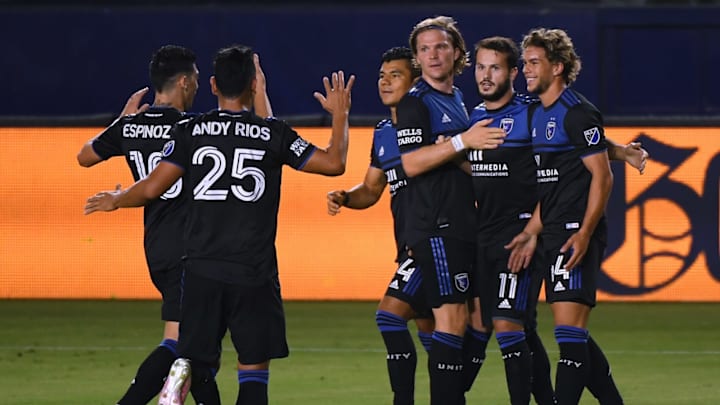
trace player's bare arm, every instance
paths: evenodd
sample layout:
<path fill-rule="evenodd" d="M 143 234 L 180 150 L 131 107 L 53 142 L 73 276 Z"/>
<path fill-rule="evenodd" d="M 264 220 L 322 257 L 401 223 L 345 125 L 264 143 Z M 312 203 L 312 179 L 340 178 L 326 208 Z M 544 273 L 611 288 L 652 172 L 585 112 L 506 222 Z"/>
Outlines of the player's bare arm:
<path fill-rule="evenodd" d="M 506 135 L 504 129 L 493 127 L 487 127 L 493 120 L 487 119 L 478 122 L 464 132 L 451 137 L 449 141 L 437 143 L 433 145 L 427 145 L 402 155 L 403 168 L 408 176 L 413 177 L 434 169 L 456 158 L 459 153 L 469 149 L 495 149 L 502 143 Z"/>
<path fill-rule="evenodd" d="M 325 89 L 325 95 L 315 91 L 314 96 L 320 103 L 322 107 L 332 115 L 332 135 L 327 148 L 323 149 L 318 148 L 312 155 L 302 170 L 308 172 L 334 176 L 344 174 L 347 156 L 349 123 L 348 118 L 351 105 L 351 90 L 355 80 L 355 76 L 351 75 L 346 85 L 344 71 L 332 72 L 331 78 L 324 77 L 323 82 Z"/>
<path fill-rule="evenodd" d="M 328 212 L 329 215 L 336 215 L 343 206 L 354 209 L 365 209 L 375 204 L 381 197 L 387 183 L 387 179 L 383 171 L 375 167 L 369 167 L 363 182 L 355 186 L 348 191 L 342 190 L 336 190 L 329 192 L 327 196 Z"/>
<path fill-rule="evenodd" d="M 138 207 L 143 206 L 149 202 L 159 197 L 181 177 L 184 171 L 179 167 L 173 164 L 161 161 L 155 169 L 144 179 L 138 181 L 125 190 L 108 191 L 100 192 L 88 198 L 84 210 L 84 214 L 87 215 L 97 211 L 112 211 L 119 208 Z"/>
<path fill-rule="evenodd" d="M 613 184 L 613 177 L 609 164 L 609 160 L 606 152 L 601 152 L 583 158 L 583 163 L 592 176 L 590 185 L 586 212 L 580 229 L 570 237 L 560 250 L 563 253 L 572 248 L 573 252 L 566 265 L 566 269 L 571 270 L 582 261 L 587 250 L 589 241 L 599 221 L 604 214 Z"/>
<path fill-rule="evenodd" d="M 640 174 L 643 174 L 645 169 L 646 164 L 650 154 L 642 147 L 640 142 L 634 142 L 624 145 L 616 143 L 610 139 L 606 138 L 606 140 L 608 147 L 608 155 L 610 160 L 626 161 L 631 166 L 638 170 Z"/>
<path fill-rule="evenodd" d="M 149 108 L 148 104 L 139 105 L 141 101 L 150 88 L 145 87 L 133 93 L 128 99 L 120 115 L 120 117 L 131 114 L 135 114 L 143 112 Z M 77 155 L 78 164 L 83 167 L 91 167 L 103 160 L 95 151 L 91 145 L 102 132 L 85 143 Z"/>

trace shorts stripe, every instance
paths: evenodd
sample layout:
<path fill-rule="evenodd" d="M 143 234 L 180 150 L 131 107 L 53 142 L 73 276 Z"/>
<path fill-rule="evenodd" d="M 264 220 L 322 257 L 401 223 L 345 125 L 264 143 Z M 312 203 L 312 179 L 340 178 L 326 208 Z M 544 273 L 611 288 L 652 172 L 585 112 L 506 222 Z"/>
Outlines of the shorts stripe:
<path fill-rule="evenodd" d="M 422 282 L 422 275 L 418 266 L 412 274 L 410 278 L 403 288 L 403 292 L 411 296 L 415 296 L 418 289 Z"/>
<path fill-rule="evenodd" d="M 430 241 L 437 274 L 439 290 L 441 296 L 451 295 L 452 291 L 450 276 L 443 240 L 442 238 L 431 238 Z"/>
<path fill-rule="evenodd" d="M 527 306 L 529 292 L 529 288 L 531 283 L 531 278 L 529 272 L 525 271 L 521 277 L 519 283 L 518 294 L 516 302 L 516 309 L 522 311 L 526 310 Z"/>

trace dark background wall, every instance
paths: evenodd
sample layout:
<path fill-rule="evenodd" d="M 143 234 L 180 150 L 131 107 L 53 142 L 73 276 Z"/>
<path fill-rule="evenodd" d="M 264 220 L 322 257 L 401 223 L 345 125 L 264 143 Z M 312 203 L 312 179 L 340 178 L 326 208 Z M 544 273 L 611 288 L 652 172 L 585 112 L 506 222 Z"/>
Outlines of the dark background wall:
<path fill-rule="evenodd" d="M 412 26 L 425 17 L 442 14 L 456 18 L 470 49 L 479 38 L 492 35 L 506 35 L 519 41 L 530 28 L 541 26 L 563 28 L 571 35 L 584 64 L 576 86 L 608 116 L 720 116 L 720 102 L 715 96 L 720 87 L 715 77 L 720 61 L 720 7 L 699 2 L 652 7 L 637 1 L 620 8 L 613 2 L 591 1 L 545 6 L 535 1 L 511 1 L 502 6 L 486 4 L 463 4 L 443 5 L 390 3 L 371 0 L 344 7 L 321 2 L 298 5 L 278 4 L 279 0 L 271 0 L 260 5 L 225 4 L 221 1 L 201 6 L 166 5 L 157 1 L 141 6 L 125 2 L 126 6 L 81 4 L 59 7 L 37 2 L 20 6 L 0 1 L 0 36 L 2 40 L 0 116 L 80 116 L 118 113 L 129 93 L 148 84 L 147 63 L 153 51 L 163 44 L 174 43 L 190 47 L 198 54 L 201 85 L 193 110 L 202 111 L 215 107 L 208 83 L 212 54 L 220 47 L 234 43 L 250 44 L 259 54 L 268 79 L 271 101 L 278 117 L 323 114 L 311 93 L 321 89 L 321 77 L 339 68 L 358 76 L 353 98 L 353 115 L 383 116 L 387 114 L 376 94 L 376 80 L 380 54 L 390 46 L 405 45 Z M 468 108 L 479 102 L 471 67 L 456 82 L 465 94 Z M 515 87 L 522 91 L 525 85 L 521 77 Z"/>

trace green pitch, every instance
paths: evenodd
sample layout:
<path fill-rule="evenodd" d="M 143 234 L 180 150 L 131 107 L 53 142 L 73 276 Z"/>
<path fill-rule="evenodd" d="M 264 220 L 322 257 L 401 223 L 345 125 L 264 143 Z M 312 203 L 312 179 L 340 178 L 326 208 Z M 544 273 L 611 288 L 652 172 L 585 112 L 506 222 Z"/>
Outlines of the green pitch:
<path fill-rule="evenodd" d="M 0 301 L 0 403 L 8 405 L 78 405 L 113 404 L 123 394 L 141 361 L 160 341 L 162 336 L 158 302 L 96 301 L 9 301 Z M 720 304 L 693 304 L 601 303 L 592 313 L 590 329 L 610 360 L 617 383 L 628 405 L 659 404 L 703 405 L 716 403 L 720 397 Z M 382 342 L 374 323 L 375 302 L 287 302 L 286 307 L 291 357 L 272 363 L 270 382 L 270 402 L 274 404 L 374 405 L 391 403 Z M 495 339 L 488 348 L 488 358 L 468 398 L 468 404 L 507 404 L 504 371 Z M 234 353 L 230 342 L 226 337 L 223 364 L 218 376 L 223 403 L 234 404 L 237 388 Z M 540 303 L 540 330 L 554 367 L 558 354 L 552 335 L 552 323 L 547 305 Z M 420 357 L 417 375 L 417 404 L 428 404 L 426 357 L 418 342 Z M 595 404 L 594 399 L 586 390 L 581 404 Z"/>

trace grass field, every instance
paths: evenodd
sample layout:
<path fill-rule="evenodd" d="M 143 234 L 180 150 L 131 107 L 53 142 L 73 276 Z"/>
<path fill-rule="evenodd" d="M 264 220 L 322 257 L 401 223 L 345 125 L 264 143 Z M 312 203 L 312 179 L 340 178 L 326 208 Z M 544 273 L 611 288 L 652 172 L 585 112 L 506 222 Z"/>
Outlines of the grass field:
<path fill-rule="evenodd" d="M 160 341 L 159 302 L 149 301 L 2 301 L 0 305 L 0 403 L 15 405 L 78 405 L 113 404 L 123 393 L 141 361 Z M 590 330 L 609 358 L 618 385 L 628 404 L 662 404 L 703 405 L 720 403 L 720 304 L 694 304 L 602 303 L 592 313 Z M 274 404 L 323 404 L 362 405 L 391 403 L 382 343 L 374 324 L 375 302 L 288 302 L 286 306 L 291 357 L 272 363 L 269 401 Z M 508 404 L 503 369 L 497 345 L 493 339 L 488 349 L 488 358 L 468 398 L 468 404 Z M 223 365 L 218 376 L 223 403 L 234 404 L 237 389 L 234 352 L 226 339 Z M 540 304 L 540 331 L 553 363 L 558 358 L 547 305 Z M 421 349 L 417 377 L 417 404 L 428 404 L 426 357 Z M 581 404 L 594 404 L 594 398 L 586 391 Z"/>

